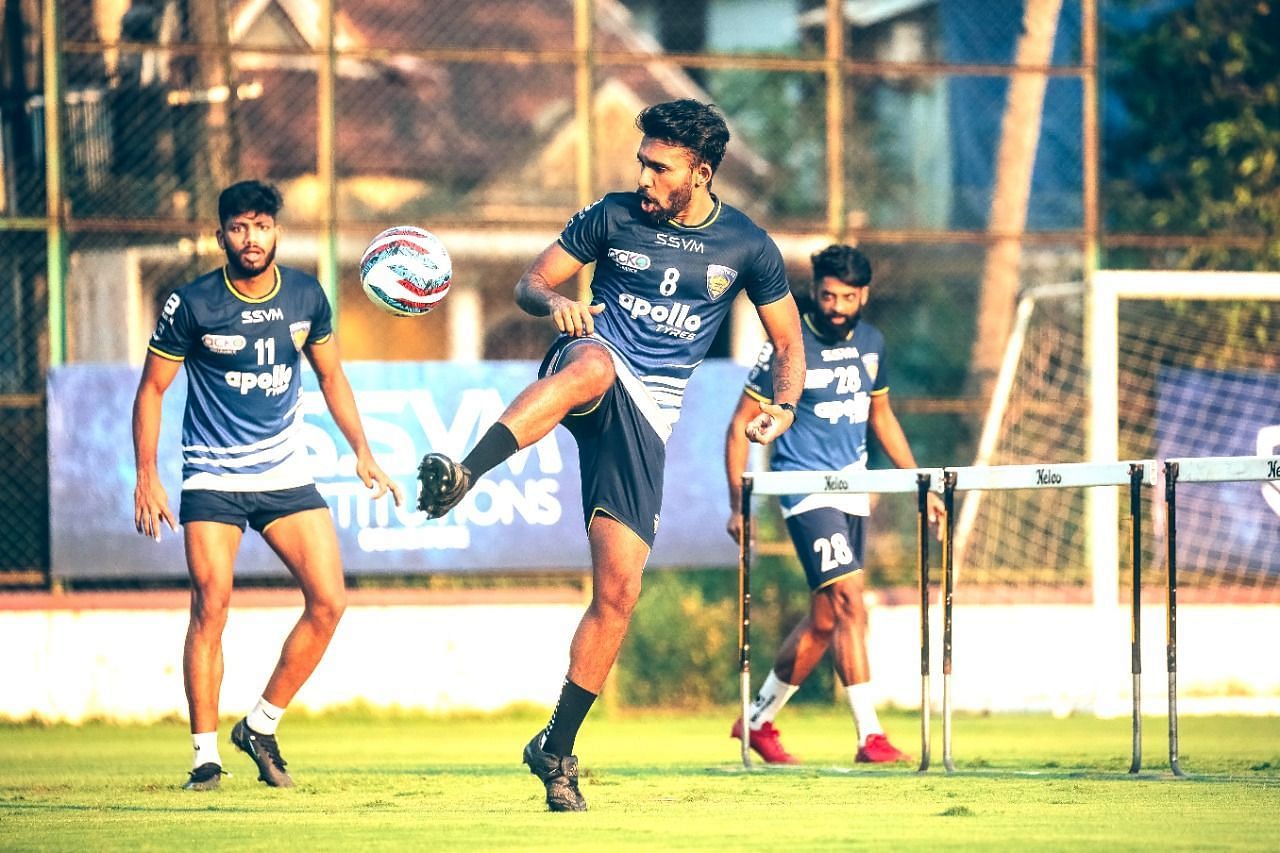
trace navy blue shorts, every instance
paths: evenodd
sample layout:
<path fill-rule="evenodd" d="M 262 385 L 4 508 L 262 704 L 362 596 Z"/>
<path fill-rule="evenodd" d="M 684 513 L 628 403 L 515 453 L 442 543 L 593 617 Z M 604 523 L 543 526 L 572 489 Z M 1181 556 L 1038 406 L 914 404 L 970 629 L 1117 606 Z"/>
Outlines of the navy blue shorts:
<path fill-rule="evenodd" d="M 662 499 L 666 446 L 645 418 L 618 379 L 613 384 L 596 405 L 580 413 L 572 413 L 561 422 L 574 437 L 578 445 L 584 524 L 589 530 L 592 519 L 601 512 L 630 528 L 652 549 L 658 526 Z M 603 346 L 586 338 L 562 337 L 555 342 L 544 359 L 539 376 L 547 376 L 558 370 L 560 357 L 573 344 Z"/>
<path fill-rule="evenodd" d="M 243 531 L 247 524 L 260 533 L 273 522 L 285 516 L 312 509 L 327 508 L 327 504 L 313 483 L 304 486 L 280 490 L 249 492 L 233 492 L 202 489 L 182 490 L 180 501 L 179 523 L 184 524 L 193 521 L 209 521 L 235 525 Z"/>
<path fill-rule="evenodd" d="M 785 520 L 798 556 L 802 564 L 811 590 L 816 591 L 831 584 L 841 578 L 861 570 L 865 560 L 866 517 L 849 514 L 833 508 L 824 507 L 802 512 Z"/>

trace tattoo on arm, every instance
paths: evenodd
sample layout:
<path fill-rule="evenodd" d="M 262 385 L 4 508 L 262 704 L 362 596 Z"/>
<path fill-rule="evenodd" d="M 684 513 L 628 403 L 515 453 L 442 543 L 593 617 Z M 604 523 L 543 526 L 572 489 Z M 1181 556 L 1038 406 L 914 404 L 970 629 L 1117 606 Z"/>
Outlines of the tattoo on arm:
<path fill-rule="evenodd" d="M 800 366 L 797 362 L 793 348 L 775 350 L 774 358 L 773 397 L 775 402 L 787 401 L 794 402 L 791 392 L 796 386 L 799 378 Z"/>

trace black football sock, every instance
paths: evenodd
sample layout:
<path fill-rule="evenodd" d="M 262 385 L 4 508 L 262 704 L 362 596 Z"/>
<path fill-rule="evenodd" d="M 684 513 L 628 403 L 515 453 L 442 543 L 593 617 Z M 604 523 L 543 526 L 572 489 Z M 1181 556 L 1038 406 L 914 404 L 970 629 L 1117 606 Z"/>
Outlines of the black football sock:
<path fill-rule="evenodd" d="M 510 457 L 520 449 L 517 440 L 508 428 L 500 422 L 495 422 L 466 457 L 462 460 L 462 464 L 471 472 L 473 481 Z"/>
<path fill-rule="evenodd" d="M 571 755 L 573 750 L 577 734 L 596 696 L 566 678 L 556 707 L 549 722 L 543 747 L 544 751 L 559 756 Z"/>

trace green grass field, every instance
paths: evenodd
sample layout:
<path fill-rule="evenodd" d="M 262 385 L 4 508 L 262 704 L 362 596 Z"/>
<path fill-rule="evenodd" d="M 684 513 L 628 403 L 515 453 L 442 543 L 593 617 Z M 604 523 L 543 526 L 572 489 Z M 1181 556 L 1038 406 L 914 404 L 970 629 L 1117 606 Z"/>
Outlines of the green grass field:
<path fill-rule="evenodd" d="M 449 718 L 354 711 L 286 719 L 279 738 L 299 786 L 277 791 L 258 784 L 252 762 L 225 743 L 230 721 L 222 725 L 224 763 L 233 773 L 216 793 L 181 792 L 190 749 L 184 725 L 0 726 L 0 848 L 6 850 L 295 849 L 805 849 L 1035 849 L 1268 850 L 1280 847 L 1280 718 L 1184 718 L 1180 728 L 1183 781 L 1169 775 L 1164 718 L 1145 721 L 1145 772 L 1129 777 L 1129 721 L 1011 715 L 955 718 L 953 750 L 957 773 L 941 771 L 940 721 L 934 720 L 933 769 L 922 776 L 912 767 L 856 767 L 852 726 L 844 710 L 793 707 L 778 720 L 789 748 L 807 761 L 802 767 L 742 770 L 727 732 L 735 712 L 672 716 L 635 711 L 593 714 L 578 741 L 588 814 L 547 814 L 540 783 L 518 763 L 523 744 L 546 718 L 542 712 Z M 898 745 L 918 753 L 920 724 L 913 714 L 887 714 L 883 721 Z"/>

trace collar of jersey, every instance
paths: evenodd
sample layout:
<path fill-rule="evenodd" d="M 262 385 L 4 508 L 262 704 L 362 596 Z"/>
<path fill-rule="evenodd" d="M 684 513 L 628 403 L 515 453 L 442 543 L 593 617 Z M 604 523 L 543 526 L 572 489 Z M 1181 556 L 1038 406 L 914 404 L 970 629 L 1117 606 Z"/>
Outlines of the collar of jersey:
<path fill-rule="evenodd" d="M 714 204 L 713 210 L 704 221 L 696 225 L 687 226 L 669 219 L 666 223 L 675 228 L 683 230 L 700 230 L 709 227 L 717 220 L 722 208 L 720 199 L 716 195 L 711 194 Z"/>
<path fill-rule="evenodd" d="M 803 318 L 805 323 L 819 340 L 824 341 L 837 342 L 850 340 L 853 336 L 856 329 L 856 324 L 847 331 L 843 337 L 831 338 L 827 338 L 817 327 L 814 323 L 812 317 L 812 313 L 806 312 Z"/>
<path fill-rule="evenodd" d="M 274 285 L 270 291 L 264 296 L 256 298 L 249 297 L 238 291 L 230 281 L 226 266 L 223 266 L 222 271 L 225 287 L 238 299 L 247 303 L 259 303 L 267 301 L 275 297 L 281 288 L 281 274 L 278 266 L 274 267 L 275 280 Z"/>

